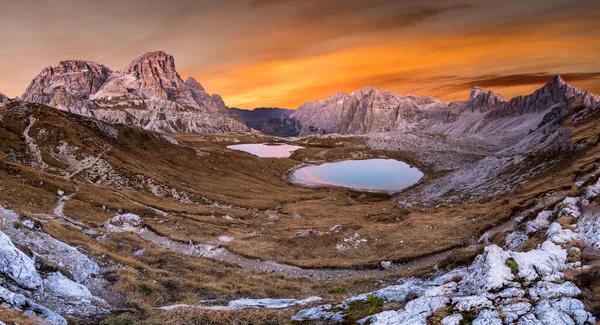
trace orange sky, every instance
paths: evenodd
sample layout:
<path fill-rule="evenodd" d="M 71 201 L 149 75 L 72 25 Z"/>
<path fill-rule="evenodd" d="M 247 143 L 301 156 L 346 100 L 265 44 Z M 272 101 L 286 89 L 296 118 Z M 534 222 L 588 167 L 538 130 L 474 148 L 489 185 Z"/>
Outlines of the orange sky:
<path fill-rule="evenodd" d="M 228 106 L 246 108 L 265 106 L 295 108 L 307 101 L 327 98 L 337 91 L 349 92 L 369 85 L 402 94 L 430 95 L 445 100 L 465 99 L 473 85 L 479 85 L 500 93 L 506 98 L 528 93 L 544 84 L 555 74 L 562 74 L 566 81 L 600 94 L 600 1 L 518 0 L 417 1 L 357 0 L 334 1 L 320 0 L 284 0 L 174 1 L 130 0 L 126 1 L 4 0 L 0 14 L 0 85 L 0 92 L 13 96 L 21 95 L 32 78 L 46 66 L 53 66 L 63 59 L 82 59 L 102 63 L 115 70 L 122 69 L 137 56 L 149 51 L 163 50 L 175 57 L 177 68 L 183 78 L 194 76 L 208 91 L 221 94 Z"/>

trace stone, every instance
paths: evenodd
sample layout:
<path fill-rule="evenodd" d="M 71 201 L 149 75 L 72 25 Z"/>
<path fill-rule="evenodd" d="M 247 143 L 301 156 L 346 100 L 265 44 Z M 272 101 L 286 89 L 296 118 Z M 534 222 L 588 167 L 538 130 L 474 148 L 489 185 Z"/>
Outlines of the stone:
<path fill-rule="evenodd" d="M 18 285 L 27 289 L 37 289 L 41 287 L 42 283 L 42 279 L 38 274 L 33 261 L 13 244 L 11 240 L 7 235 L 0 231 L 0 274 L 6 275 Z"/>
<path fill-rule="evenodd" d="M 583 249 L 582 253 L 583 259 L 586 261 L 599 261 L 600 259 L 600 248 L 591 246 L 587 246 Z"/>

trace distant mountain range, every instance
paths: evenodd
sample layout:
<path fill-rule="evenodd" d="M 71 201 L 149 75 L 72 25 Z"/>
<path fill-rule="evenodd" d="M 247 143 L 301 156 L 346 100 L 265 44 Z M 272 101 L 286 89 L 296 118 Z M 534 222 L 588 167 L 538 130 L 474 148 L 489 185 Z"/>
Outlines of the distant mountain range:
<path fill-rule="evenodd" d="M 549 121 L 573 111 L 580 107 L 588 107 L 600 104 L 600 96 L 580 89 L 565 82 L 560 76 L 556 76 L 548 83 L 530 95 L 517 97 L 507 101 L 501 96 L 490 91 L 486 92 L 481 87 L 475 87 L 467 100 L 446 103 L 431 97 L 410 95 L 404 96 L 369 87 L 348 94 L 336 93 L 329 99 L 306 103 L 299 107 L 287 121 L 269 121 L 271 133 L 290 136 L 317 134 L 362 134 L 384 132 L 406 133 L 411 132 L 423 132 L 431 134 L 462 135 L 473 135 L 497 137 L 499 135 L 517 138 L 521 138 L 540 128 Z M 292 124 L 296 128 L 288 128 Z"/>
<path fill-rule="evenodd" d="M 21 97 L 21 101 L 46 104 L 62 110 L 114 123 L 131 124 L 153 131 L 191 133 L 214 133 L 232 131 L 249 131 L 248 126 L 238 117 L 230 113 L 220 96 L 216 94 L 210 95 L 194 78 L 189 78 L 184 82 L 176 71 L 173 57 L 161 51 L 157 51 L 144 54 L 133 61 L 122 71 L 114 71 L 101 64 L 87 61 L 75 60 L 62 61 L 55 67 L 47 67 L 34 79 Z"/>
<path fill-rule="evenodd" d="M 250 130 L 249 126 L 270 135 L 285 136 L 298 136 L 314 134 L 360 134 L 390 132 L 398 133 L 417 132 L 433 134 L 493 136 L 511 137 L 510 141 L 526 137 L 546 123 L 571 112 L 579 106 L 589 107 L 600 104 L 600 97 L 570 85 L 558 76 L 530 95 L 506 100 L 498 94 L 475 87 L 466 101 L 444 102 L 429 96 L 401 95 L 369 87 L 347 94 L 335 93 L 331 98 L 303 104 L 296 110 L 263 107 L 247 110 L 227 107 L 219 95 L 207 93 L 200 83 L 192 78 L 183 81 L 175 68 L 174 58 L 161 50 L 145 54 L 135 59 L 123 71 L 114 71 L 101 64 L 87 61 L 73 60 L 61 61 L 58 66 L 45 68 L 31 83 L 19 100 L 44 104 L 63 110 L 113 123 L 135 125 L 152 131 L 179 133 L 213 133 Z M 7 101 L 6 96 L 0 95 L 0 103 Z"/>
<path fill-rule="evenodd" d="M 260 130 L 261 126 L 269 119 L 276 119 L 280 117 L 285 115 L 289 115 L 293 114 L 294 110 L 281 108 L 269 107 L 261 107 L 259 108 L 255 108 L 252 110 L 248 110 L 237 108 L 230 108 L 231 112 L 239 116 L 251 127 L 255 129 Z"/>

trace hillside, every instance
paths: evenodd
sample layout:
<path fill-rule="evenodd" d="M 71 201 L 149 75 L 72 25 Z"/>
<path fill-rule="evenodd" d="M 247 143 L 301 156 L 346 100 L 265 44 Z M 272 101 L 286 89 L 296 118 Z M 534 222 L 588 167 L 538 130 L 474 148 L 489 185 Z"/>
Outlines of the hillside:
<path fill-rule="evenodd" d="M 1 222 L 0 297 L 5 303 L 2 320 L 26 323 L 38 319 L 57 324 L 72 322 L 88 323 L 129 321 L 137 323 L 210 323 L 228 316 L 246 322 L 274 324 L 323 322 L 349 322 L 365 318 L 383 324 L 427 321 L 438 325 L 445 317 L 496 321 L 512 313 L 494 314 L 493 310 L 511 310 L 522 321 L 569 319 L 585 324 L 598 316 L 600 284 L 597 280 L 598 244 L 596 197 L 600 157 L 597 96 L 580 91 L 557 78 L 530 97 L 507 101 L 492 93 L 475 89 L 467 102 L 451 105 L 460 115 L 446 114 L 445 124 L 418 117 L 401 123 L 420 123 L 428 128 L 359 134 L 309 135 L 290 139 L 288 143 L 303 146 L 288 158 L 262 158 L 226 147 L 235 143 L 274 143 L 282 140 L 255 132 L 233 132 L 225 134 L 164 134 L 128 125 L 113 124 L 31 102 L 10 101 L 0 108 L 0 210 Z M 406 161 L 426 174 L 420 182 L 397 194 L 355 191 L 338 187 L 301 188 L 288 182 L 289 172 L 304 165 L 364 158 L 390 158 Z M 440 118 L 435 99 L 427 109 L 413 109 Z M 530 260 L 539 261 L 541 278 L 533 278 Z M 280 309 L 245 309 L 252 305 L 284 307 Z M 289 298 L 284 302 L 259 298 Z M 479 123 L 467 127 L 474 115 Z"/>

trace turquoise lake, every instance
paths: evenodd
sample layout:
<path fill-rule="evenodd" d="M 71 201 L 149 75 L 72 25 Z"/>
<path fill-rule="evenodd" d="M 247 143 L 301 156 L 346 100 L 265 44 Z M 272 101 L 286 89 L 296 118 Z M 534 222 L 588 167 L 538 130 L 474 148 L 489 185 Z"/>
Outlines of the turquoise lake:
<path fill-rule="evenodd" d="M 292 172 L 290 179 L 295 184 L 309 187 L 322 186 L 336 186 L 368 191 L 380 191 L 392 193 L 397 192 L 410 186 L 418 182 L 424 175 L 419 169 L 412 167 L 404 162 L 392 159 L 367 159 L 365 160 L 349 160 L 309 166 L 298 169 Z"/>

